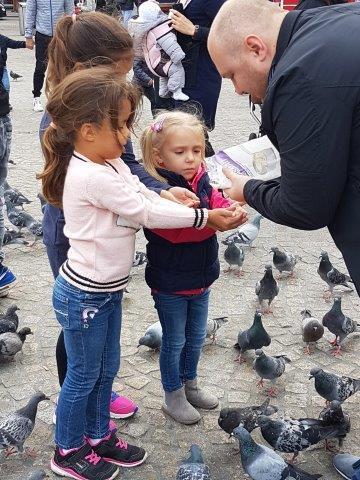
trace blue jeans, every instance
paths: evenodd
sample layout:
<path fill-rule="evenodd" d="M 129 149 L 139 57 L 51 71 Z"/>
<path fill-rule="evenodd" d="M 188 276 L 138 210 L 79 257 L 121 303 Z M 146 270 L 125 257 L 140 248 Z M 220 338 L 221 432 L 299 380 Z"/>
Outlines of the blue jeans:
<path fill-rule="evenodd" d="M 6 67 L 5 68 L 4 66 L 3 71 L 2 83 L 6 91 L 9 92 L 10 90 L 10 82 L 9 75 L 8 71 Z"/>
<path fill-rule="evenodd" d="M 153 297 L 163 332 L 160 356 L 160 365 L 161 377 L 164 390 L 170 392 L 180 389 L 186 380 L 194 380 L 197 376 L 197 367 L 206 335 L 206 330 L 208 314 L 208 308 L 210 289 L 199 295 L 181 295 L 162 293 L 154 293 Z"/>
<path fill-rule="evenodd" d="M 122 10 L 123 21 L 123 25 L 127 28 L 128 27 L 128 23 L 129 21 L 132 17 L 134 13 L 133 9 L 131 10 Z"/>
<path fill-rule="evenodd" d="M 90 438 L 97 439 L 104 438 L 109 432 L 109 425 L 110 415 L 109 408 L 113 381 L 119 369 L 120 363 L 121 305 L 122 291 L 113 293 L 99 293 L 85 292 L 71 285 L 63 277 L 58 276 L 54 285 L 53 298 L 53 305 L 57 319 L 63 329 L 67 359 L 67 372 L 59 397 L 57 409 L 57 419 L 55 433 L 55 443 L 60 447 L 65 449 L 78 448 L 84 444 L 84 435 Z"/>
<path fill-rule="evenodd" d="M 4 184 L 7 177 L 8 169 L 8 164 L 10 156 L 11 145 L 12 137 L 12 124 L 10 115 L 6 115 L 1 117 L 0 118 L 0 253 L 2 252 L 3 240 L 5 231 L 4 220 L 4 211 L 5 207 L 4 194 Z"/>

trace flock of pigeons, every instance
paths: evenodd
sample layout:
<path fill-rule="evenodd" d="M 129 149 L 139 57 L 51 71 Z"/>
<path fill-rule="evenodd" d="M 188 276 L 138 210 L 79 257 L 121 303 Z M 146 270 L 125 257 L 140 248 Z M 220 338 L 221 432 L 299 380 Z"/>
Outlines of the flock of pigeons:
<path fill-rule="evenodd" d="M 247 329 L 239 332 L 235 346 L 239 351 L 236 361 L 243 364 L 246 353 L 253 350 L 255 354 L 253 368 L 259 378 L 258 386 L 263 388 L 264 380 L 269 380 L 272 386 L 267 391 L 268 396 L 263 405 L 221 409 L 218 422 L 221 428 L 239 441 L 241 462 L 244 470 L 253 480 L 308 480 L 320 478 L 321 475 L 307 473 L 294 465 L 300 452 L 324 440 L 327 450 L 336 448 L 329 440 L 337 439 L 340 448 L 350 428 L 350 416 L 341 406 L 349 397 L 360 390 L 360 380 L 323 371 L 320 367 L 311 369 L 309 377 L 314 379 L 316 392 L 326 400 L 326 405 L 317 418 L 291 418 L 278 415 L 272 418 L 280 410 L 276 405 L 270 405 L 270 397 L 276 397 L 277 393 L 275 386 L 276 380 L 284 374 L 287 364 L 292 361 L 285 355 L 268 356 L 263 349 L 271 344 L 271 337 L 264 327 L 262 315 L 269 314 L 272 303 L 279 293 L 279 285 L 273 274 L 272 265 L 266 265 L 264 276 L 255 286 L 259 307 L 255 313 L 252 325 Z M 342 355 L 341 347 L 345 338 L 360 327 L 357 322 L 344 315 L 341 308 L 341 297 L 335 296 L 331 309 L 326 313 L 321 321 L 313 317 L 309 309 L 302 310 L 302 337 L 305 345 L 304 352 L 311 355 L 312 347 L 323 337 L 325 327 L 334 334 L 332 354 L 337 357 Z M 7 456 L 24 450 L 24 445 L 34 428 L 38 403 L 48 399 L 43 392 L 37 392 L 24 407 L 0 419 L 0 450 Z M 21 350 L 27 335 L 32 334 L 30 328 L 24 327 L 19 330 L 18 306 L 12 305 L 0 318 L 0 363 L 12 359 Z M 243 275 L 242 267 L 245 259 L 245 247 L 251 247 L 259 232 L 262 216 L 257 214 L 252 220 L 227 237 L 223 242 L 226 246 L 224 257 L 230 268 L 237 266 L 236 275 Z M 25 227 L 35 235 L 40 235 L 41 224 L 18 208 L 29 202 L 21 193 L 7 185 L 5 198 L 9 219 L 20 230 Z M 181 463 L 176 479 L 181 480 L 211 480 L 210 468 L 204 463 L 200 446 L 192 444 L 189 457 Z M 327 253 L 322 251 L 318 273 L 328 286 L 325 298 L 329 301 L 336 286 L 342 286 L 351 291 L 351 278 L 337 270 L 332 264 Z M 273 246 L 273 266 L 279 271 L 279 278 L 285 275 L 293 277 L 296 264 L 302 258 Z M 153 350 L 161 348 L 162 332 L 160 323 L 156 322 L 148 328 L 139 341 L 138 347 L 144 345 Z M 208 319 L 207 336 L 215 343 L 218 329 L 229 321 L 227 317 Z M 273 449 L 256 443 L 250 433 L 258 427 L 263 437 Z M 135 252 L 133 267 L 144 264 L 147 260 L 145 253 Z M 37 470 L 28 479 L 40 480 L 46 477 L 45 470 Z M 275 451 L 292 454 L 292 458 L 286 461 Z M 12 236 L 10 243 L 17 243 L 18 237 Z M 30 456 L 30 451 L 25 449 Z"/>

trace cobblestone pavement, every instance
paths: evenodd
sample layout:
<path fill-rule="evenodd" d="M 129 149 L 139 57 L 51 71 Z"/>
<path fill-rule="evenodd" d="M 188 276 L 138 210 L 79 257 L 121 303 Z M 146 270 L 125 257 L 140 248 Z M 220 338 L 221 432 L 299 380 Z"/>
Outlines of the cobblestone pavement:
<path fill-rule="evenodd" d="M 257 377 L 251 367 L 253 355 L 249 353 L 247 363 L 240 366 L 234 362 L 237 333 L 252 322 L 255 305 L 254 285 L 263 273 L 264 264 L 270 261 L 269 248 L 275 244 L 290 249 L 302 257 L 295 280 L 282 280 L 279 297 L 274 301 L 274 314 L 264 320 L 273 340 L 267 351 L 271 354 L 286 353 L 293 361 L 279 382 L 280 392 L 277 401 L 282 411 L 291 416 L 317 416 L 324 403 L 308 379 L 309 370 L 315 365 L 340 374 L 359 376 L 360 360 L 358 353 L 359 335 L 353 335 L 346 345 L 342 359 L 337 360 L 329 354 L 328 340 L 331 336 L 327 333 L 312 357 L 303 356 L 300 332 L 300 312 L 305 306 L 320 318 L 329 309 L 322 298 L 324 286 L 316 273 L 319 253 L 322 249 L 328 250 L 336 266 L 344 269 L 342 259 L 325 230 L 314 232 L 301 232 L 278 226 L 264 219 L 255 248 L 247 254 L 244 266 L 245 276 L 240 279 L 231 274 L 222 274 L 212 289 L 210 311 L 212 316 L 228 315 L 229 323 L 219 331 L 218 345 L 205 345 L 199 371 L 201 382 L 219 396 L 222 406 L 257 404 L 265 399 L 256 386 Z M 121 472 L 120 478 L 135 480 L 169 480 L 175 477 L 178 463 L 193 442 L 200 444 L 214 480 L 237 480 L 245 478 L 234 443 L 217 425 L 219 408 L 212 412 L 203 412 L 200 425 L 187 427 L 176 424 L 161 412 L 162 394 L 157 355 L 144 348 L 136 349 L 137 341 L 148 325 L 157 320 L 151 297 L 144 280 L 143 266 L 133 272 L 133 278 L 124 302 L 121 369 L 115 383 L 115 389 L 140 403 L 140 413 L 130 422 L 118 421 L 119 432 L 128 440 L 140 444 L 149 451 L 148 461 L 142 467 Z M 24 479 L 35 466 L 41 465 L 47 469 L 53 449 L 53 432 L 52 417 L 55 399 L 59 391 L 55 360 L 55 346 L 59 330 L 51 306 L 51 290 L 53 281 L 43 246 L 39 240 L 33 247 L 6 246 L 6 260 L 18 277 L 18 283 L 7 299 L 1 299 L 0 311 L 15 301 L 19 306 L 20 326 L 29 325 L 35 334 L 26 341 L 22 354 L 18 354 L 14 362 L 0 366 L 0 415 L 22 406 L 33 392 L 39 388 L 51 396 L 52 401 L 40 403 L 36 426 L 27 444 L 39 453 L 35 461 L 15 455 L 0 463 L 0 479 Z M 38 140 L 38 126 L 41 114 L 33 113 L 31 96 L 34 53 L 27 50 L 8 50 L 8 67 L 24 76 L 19 82 L 11 82 L 12 117 L 14 125 L 12 159 L 15 163 L 9 170 L 9 183 L 18 188 L 34 202 L 27 209 L 40 219 L 40 206 L 36 197 L 39 187 L 35 179 L 35 172 L 39 171 L 42 163 Z M 246 100 L 235 96 L 231 84 L 225 83 L 221 96 L 216 130 L 210 135 L 216 148 L 230 146 L 245 140 L 254 127 L 249 114 Z M 303 467 L 312 472 L 322 473 L 327 480 L 338 479 L 331 466 L 331 454 L 320 448 L 302 453 Z M 344 450 L 360 455 L 360 420 L 358 408 L 359 397 L 354 396 L 345 404 L 352 417 L 352 430 L 344 444 Z M 343 306 L 345 313 L 359 320 L 359 299 L 354 293 L 344 295 Z M 0 32 L 19 40 L 17 17 L 0 21 Z M 142 123 L 149 122 L 149 109 L 146 103 Z M 139 233 L 137 249 L 144 249 L 144 237 Z M 224 264 L 221 245 L 222 269 Z M 260 433 L 254 436 L 260 441 Z"/>

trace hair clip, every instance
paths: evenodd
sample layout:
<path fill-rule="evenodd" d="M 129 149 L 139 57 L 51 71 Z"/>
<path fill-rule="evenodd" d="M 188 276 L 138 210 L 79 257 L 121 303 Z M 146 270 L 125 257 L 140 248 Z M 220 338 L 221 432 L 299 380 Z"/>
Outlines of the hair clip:
<path fill-rule="evenodd" d="M 157 122 L 151 124 L 150 127 L 151 131 L 157 133 L 161 132 L 163 128 L 164 120 Z"/>

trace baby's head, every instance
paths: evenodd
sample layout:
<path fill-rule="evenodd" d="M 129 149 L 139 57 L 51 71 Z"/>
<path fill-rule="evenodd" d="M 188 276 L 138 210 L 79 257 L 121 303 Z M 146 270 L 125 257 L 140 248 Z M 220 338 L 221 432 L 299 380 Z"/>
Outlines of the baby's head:
<path fill-rule="evenodd" d="M 143 131 L 140 142 L 145 169 L 153 176 L 163 181 L 163 179 L 156 169 L 161 168 L 181 175 L 188 181 L 192 180 L 195 176 L 201 164 L 204 160 L 205 148 L 205 144 L 204 125 L 198 117 L 192 114 L 181 111 L 169 111 L 160 113 L 156 116 L 152 124 Z"/>

